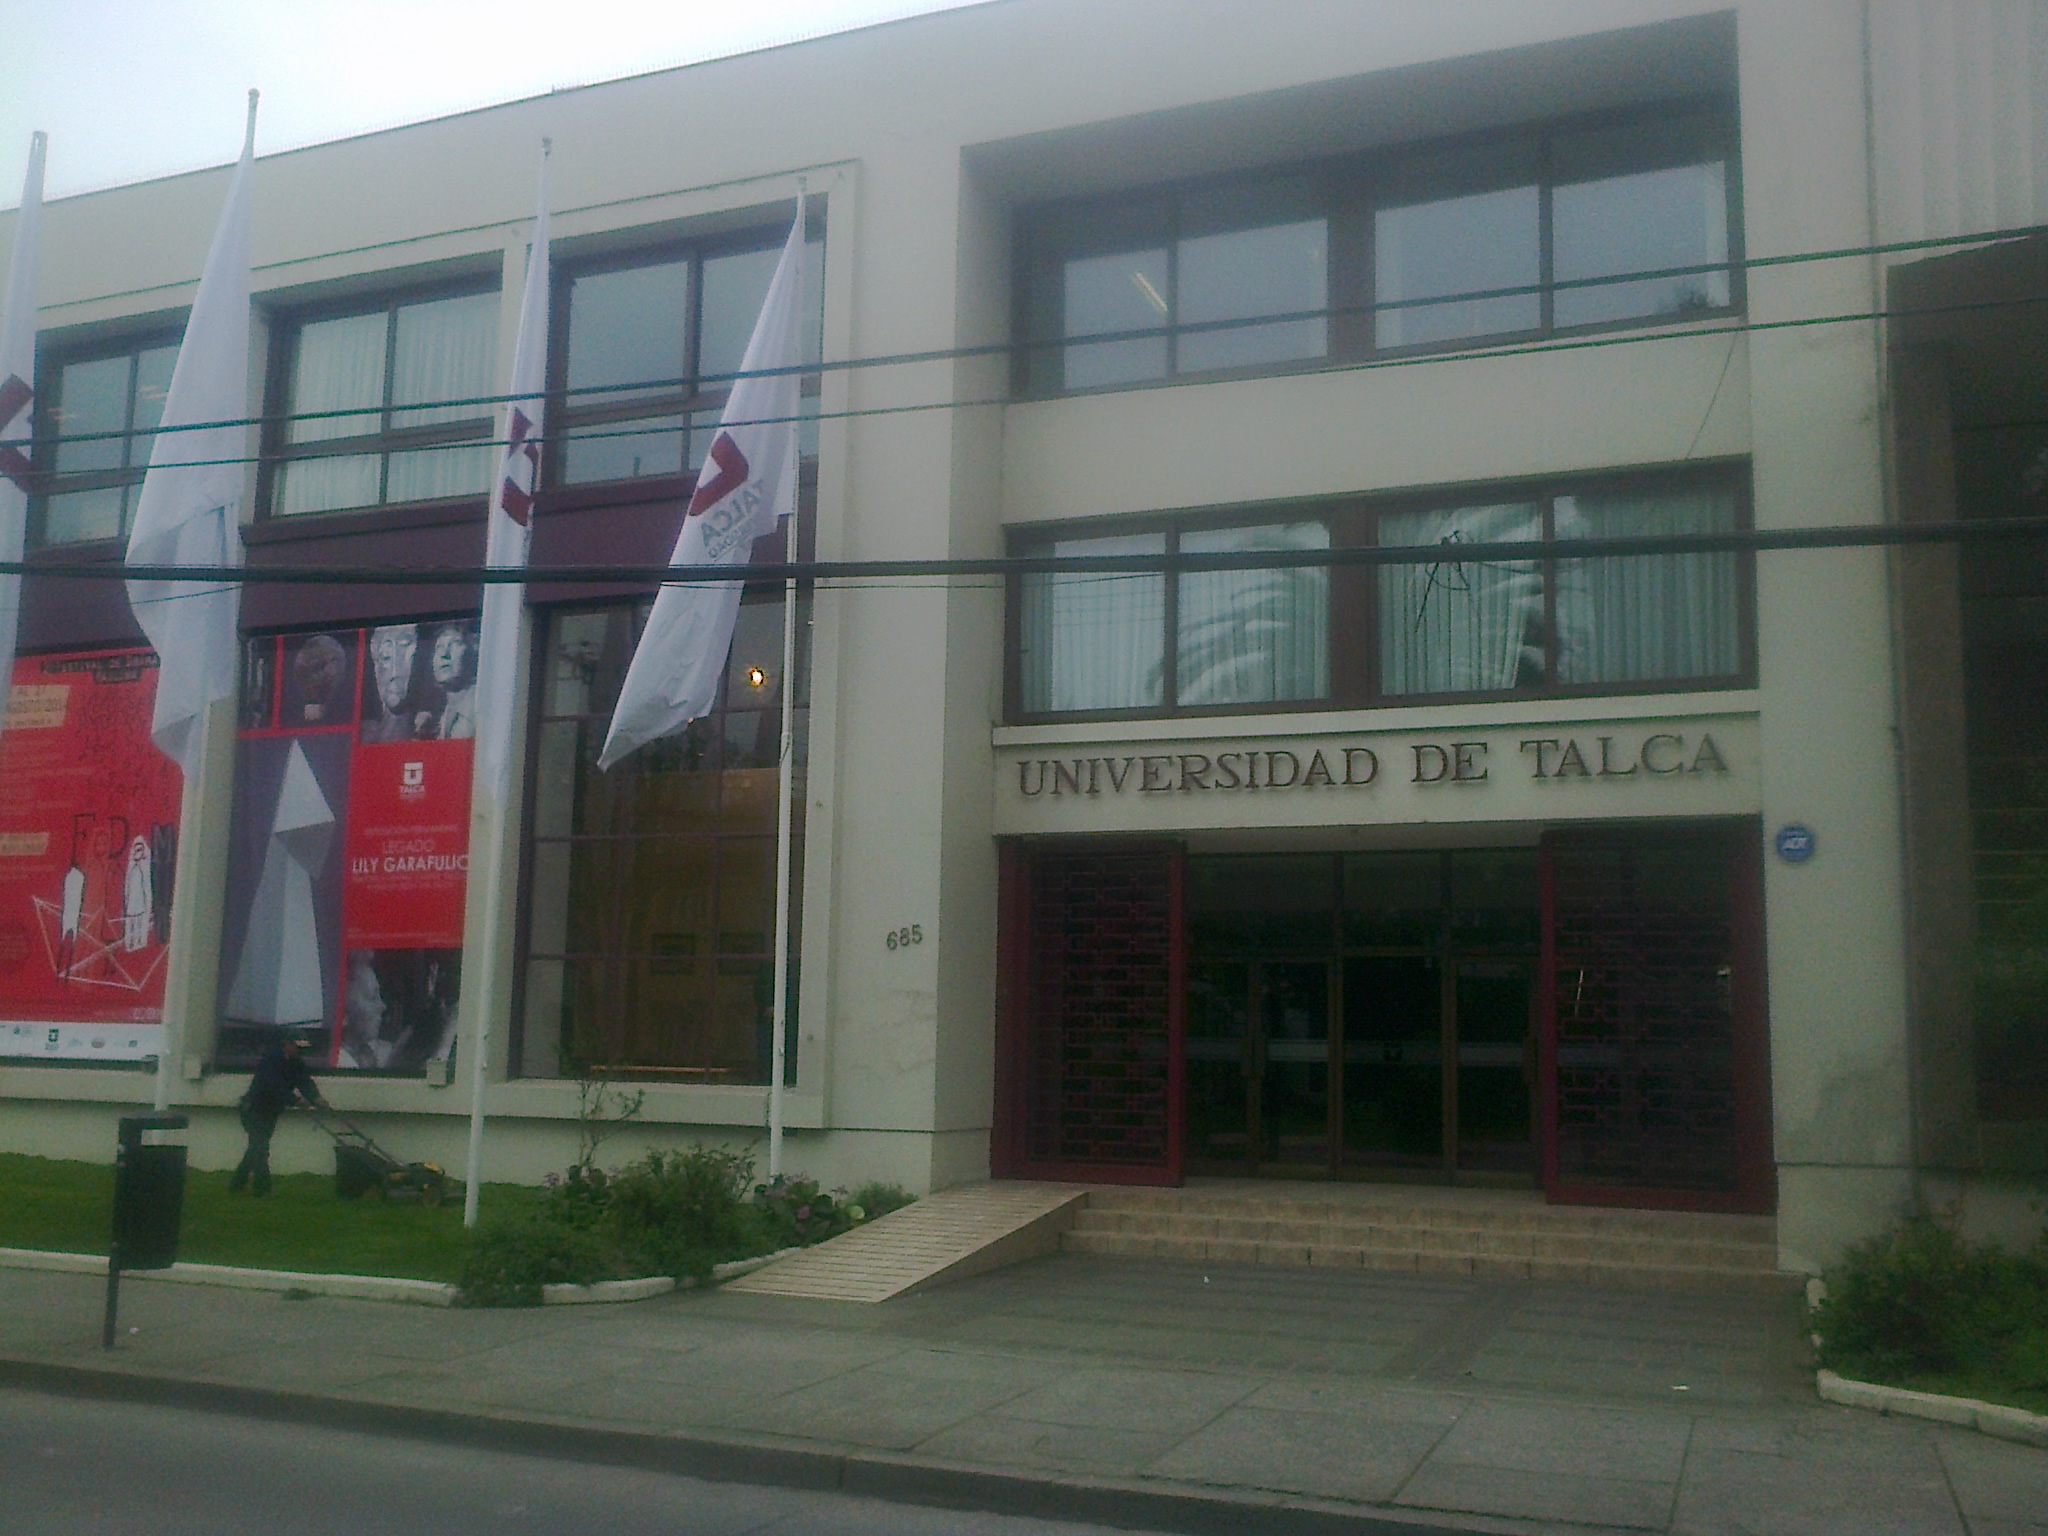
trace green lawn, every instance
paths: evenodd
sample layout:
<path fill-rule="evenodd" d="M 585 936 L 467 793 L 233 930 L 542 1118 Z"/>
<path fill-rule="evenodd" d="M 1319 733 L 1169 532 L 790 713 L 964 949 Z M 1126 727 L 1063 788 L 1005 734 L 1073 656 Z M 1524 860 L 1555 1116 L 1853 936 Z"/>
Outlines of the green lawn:
<path fill-rule="evenodd" d="M 459 1190 L 452 1187 L 447 1205 L 431 1210 L 411 1201 L 339 1200 L 330 1175 L 280 1175 L 267 1199 L 227 1193 L 227 1172 L 192 1171 L 187 1178 L 178 1257 L 185 1261 L 318 1273 L 340 1273 L 449 1281 L 459 1278 L 466 1249 Z M 113 1175 L 112 1166 L 0 1153 L 0 1246 L 102 1255 L 108 1251 Z M 542 1191 L 514 1185 L 485 1185 L 481 1204 L 492 1217 L 532 1206 Z"/>

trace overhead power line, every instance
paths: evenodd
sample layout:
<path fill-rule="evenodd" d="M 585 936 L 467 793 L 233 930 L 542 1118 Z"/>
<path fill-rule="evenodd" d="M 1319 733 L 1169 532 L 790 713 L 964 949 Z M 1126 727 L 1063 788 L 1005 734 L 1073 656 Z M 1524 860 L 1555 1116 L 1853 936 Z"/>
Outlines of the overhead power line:
<path fill-rule="evenodd" d="M 396 566 L 391 565 L 207 566 L 50 559 L 0 562 L 0 574 L 95 580 L 196 581 L 245 585 L 649 585 L 665 583 L 798 580 L 820 582 L 1069 574 L 1111 577 L 1139 574 L 1433 564 L 1452 558 L 1467 564 L 1690 554 L 1773 552 L 2005 542 L 2048 538 L 2048 516 L 1883 525 L 1741 530 L 1692 534 L 1386 546 L 1364 545 L 1303 549 L 1091 555 L 1027 555 L 909 560 L 811 560 L 760 562 L 744 566 L 586 563 L 497 567 L 482 565 Z"/>

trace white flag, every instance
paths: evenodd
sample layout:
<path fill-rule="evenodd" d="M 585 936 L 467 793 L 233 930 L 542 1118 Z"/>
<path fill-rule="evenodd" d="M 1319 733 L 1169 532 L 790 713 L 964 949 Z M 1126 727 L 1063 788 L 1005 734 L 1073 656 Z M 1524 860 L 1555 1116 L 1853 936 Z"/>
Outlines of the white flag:
<path fill-rule="evenodd" d="M 528 559 L 531 514 L 538 485 L 546 377 L 549 282 L 549 237 L 545 150 L 535 225 L 525 277 L 520 321 L 513 361 L 503 463 L 493 488 L 487 520 L 486 565 L 524 568 Z M 477 686 L 479 746 L 477 780 L 502 808 L 509 794 L 515 687 L 522 659 L 518 638 L 525 587 L 506 582 L 484 586 Z"/>
<path fill-rule="evenodd" d="M 0 560 L 17 563 L 23 559 L 30 464 L 24 447 L 31 430 L 38 297 L 37 260 L 46 136 L 42 132 L 33 133 L 21 204 L 17 217 L 4 310 L 0 310 Z M 17 574 L 0 575 L 0 725 L 4 725 L 5 704 L 11 685 L 16 645 L 21 577 Z"/>
<path fill-rule="evenodd" d="M 240 513 L 251 434 L 248 424 L 249 207 L 256 97 L 252 91 L 246 137 L 180 346 L 127 546 L 128 563 L 228 567 L 242 564 Z M 198 772 L 204 714 L 211 703 L 232 696 L 236 685 L 239 588 L 233 581 L 128 580 L 129 602 L 160 663 L 151 735 L 158 747 L 179 763 L 189 783 Z"/>
<path fill-rule="evenodd" d="M 794 514 L 799 451 L 798 422 L 804 210 L 799 194 L 796 216 L 742 362 L 742 377 L 734 384 L 672 554 L 671 566 L 747 564 L 754 539 L 773 532 L 781 516 Z M 606 769 L 642 744 L 673 732 L 712 707 L 727 660 L 743 584 L 738 580 L 665 584 L 660 590 L 628 670 L 599 763 Z"/>

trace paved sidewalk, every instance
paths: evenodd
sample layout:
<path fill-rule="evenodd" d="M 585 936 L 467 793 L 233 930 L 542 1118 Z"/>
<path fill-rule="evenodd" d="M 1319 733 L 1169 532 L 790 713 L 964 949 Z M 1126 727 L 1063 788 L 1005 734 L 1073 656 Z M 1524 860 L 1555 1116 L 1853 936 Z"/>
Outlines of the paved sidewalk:
<path fill-rule="evenodd" d="M 122 1289 L 123 1336 L 110 1354 L 98 1348 L 103 1283 L 87 1276 L 0 1270 L 0 1382 L 139 1393 L 335 1422 L 555 1448 L 577 1456 L 1026 1513 L 1194 1530 L 1396 1530 L 1407 1524 L 1467 1530 L 1576 1531 L 1622 1527 L 1686 1533 L 2048 1536 L 2048 1451 L 1818 1403 L 1812 1392 L 1795 1300 L 1306 1270 L 1197 1268 L 1062 1255 L 879 1306 L 691 1292 L 628 1306 L 473 1312 L 241 1293 L 131 1279 Z"/>

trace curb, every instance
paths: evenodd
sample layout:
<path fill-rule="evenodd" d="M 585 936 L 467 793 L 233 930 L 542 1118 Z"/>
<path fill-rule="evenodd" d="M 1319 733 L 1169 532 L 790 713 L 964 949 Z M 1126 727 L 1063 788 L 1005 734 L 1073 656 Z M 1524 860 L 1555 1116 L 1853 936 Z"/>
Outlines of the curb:
<path fill-rule="evenodd" d="M 1816 1384 L 1821 1399 L 1841 1405 L 1870 1410 L 1886 1415 L 1907 1416 L 1974 1429 L 1986 1435 L 2048 1449 L 2048 1416 L 2012 1407 L 1852 1380 L 1824 1368 L 1817 1373 Z"/>
<path fill-rule="evenodd" d="M 0 1358 L 0 1386 L 100 1400 L 157 1403 L 537 1456 L 635 1468 L 714 1481 L 840 1493 L 893 1503 L 1204 1536 L 1238 1536 L 1252 1528 L 1267 1536 L 1420 1536 L 1429 1532 L 1527 1531 L 1528 1522 L 1461 1515 L 1453 1528 L 1441 1512 L 1391 1513 L 1295 1496 L 1150 1486 L 1135 1482 L 992 1470 L 880 1452 L 820 1448 L 770 1439 L 607 1428 L 537 1415 L 476 1413 L 401 1405 L 359 1396 L 327 1396 L 54 1363 Z"/>
<path fill-rule="evenodd" d="M 369 1276 L 316 1274 L 181 1262 L 163 1270 L 123 1270 L 121 1279 L 213 1286 L 233 1289 L 305 1293 L 386 1302 L 443 1307 L 455 1305 L 457 1288 L 440 1282 Z M 108 1261 L 105 1256 L 0 1248 L 0 1266 L 102 1276 L 107 1273 Z"/>

